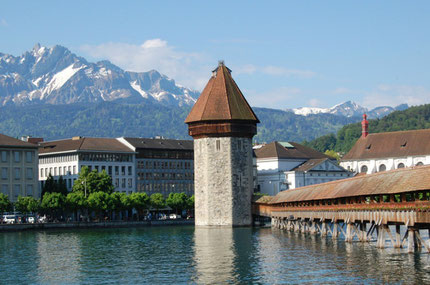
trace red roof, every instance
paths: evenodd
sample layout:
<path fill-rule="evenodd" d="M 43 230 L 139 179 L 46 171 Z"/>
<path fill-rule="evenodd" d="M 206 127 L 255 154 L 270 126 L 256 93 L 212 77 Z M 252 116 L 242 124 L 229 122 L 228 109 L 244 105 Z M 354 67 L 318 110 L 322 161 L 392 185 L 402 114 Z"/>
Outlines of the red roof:
<path fill-rule="evenodd" d="M 39 154 L 46 154 L 59 152 L 74 151 L 80 150 L 81 151 L 93 151 L 116 152 L 129 152 L 133 153 L 133 151 L 129 148 L 116 139 L 112 138 L 96 138 L 76 137 L 76 138 L 54 141 L 40 143 Z"/>
<path fill-rule="evenodd" d="M 347 160 L 370 159 L 378 158 L 401 157 L 421 155 L 430 155 L 430 129 L 424 129 L 420 130 L 401 131 L 369 134 L 366 138 L 360 137 L 352 148 L 342 159 L 343 161 Z"/>
<path fill-rule="evenodd" d="M 245 120 L 259 123 L 259 120 L 246 100 L 231 75 L 231 71 L 221 61 L 218 67 L 209 81 L 195 104 L 184 122 L 189 123 L 204 121 L 217 121 L 240 120 Z"/>
<path fill-rule="evenodd" d="M 32 143 L 25 142 L 18 139 L 1 134 L 0 135 L 0 147 L 10 147 L 29 148 L 37 148 L 37 145 Z"/>
<path fill-rule="evenodd" d="M 265 158 L 293 159 L 325 159 L 330 157 L 313 149 L 294 142 L 287 143 L 292 147 L 286 147 L 282 146 L 279 142 L 275 141 L 255 150 L 256 157 L 260 159 Z"/>

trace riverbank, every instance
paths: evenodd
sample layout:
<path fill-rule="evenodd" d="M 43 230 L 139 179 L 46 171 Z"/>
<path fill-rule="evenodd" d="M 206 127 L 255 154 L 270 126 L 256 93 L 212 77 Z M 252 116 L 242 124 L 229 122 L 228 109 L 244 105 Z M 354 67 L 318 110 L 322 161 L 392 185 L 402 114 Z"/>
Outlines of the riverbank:
<path fill-rule="evenodd" d="M 176 220 L 160 220 L 138 221 L 117 221 L 95 222 L 78 222 L 56 223 L 47 223 L 25 224 L 0 224 L 0 232 L 12 232 L 17 231 L 38 230 L 61 229 L 86 228 L 120 228 L 139 227 L 162 226 L 194 225 L 194 219 L 185 220 L 181 219 Z"/>

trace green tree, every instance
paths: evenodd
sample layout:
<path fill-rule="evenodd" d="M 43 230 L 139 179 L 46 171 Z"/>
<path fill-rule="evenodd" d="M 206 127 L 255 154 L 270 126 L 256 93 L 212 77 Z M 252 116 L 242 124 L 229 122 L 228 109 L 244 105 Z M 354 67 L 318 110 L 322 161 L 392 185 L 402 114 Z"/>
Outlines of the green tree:
<path fill-rule="evenodd" d="M 133 207 L 133 205 L 132 200 L 131 200 L 129 195 L 126 195 L 125 193 L 121 193 L 123 194 L 121 197 L 121 203 L 124 210 L 127 211 L 129 217 L 131 216 L 130 213 Z"/>
<path fill-rule="evenodd" d="M 14 204 L 16 210 L 26 215 L 27 214 L 33 212 L 33 213 L 38 211 L 39 207 L 39 201 L 32 197 L 30 197 L 18 196 L 17 202 Z"/>
<path fill-rule="evenodd" d="M 187 210 L 192 210 L 194 209 L 195 201 L 195 196 L 194 194 L 188 198 L 187 201 Z"/>
<path fill-rule="evenodd" d="M 9 196 L 2 193 L 0 193 L 0 213 L 6 212 L 11 210 L 12 206 L 12 205 L 8 197 Z"/>
<path fill-rule="evenodd" d="M 47 178 L 44 183 L 44 185 L 42 189 L 41 197 L 42 197 L 46 194 L 44 193 L 54 193 L 56 189 L 56 183 L 51 174 L 50 172 Z"/>
<path fill-rule="evenodd" d="M 41 208 L 46 211 L 52 216 L 54 217 L 58 217 L 61 212 L 65 209 L 66 203 L 66 199 L 64 195 L 63 194 L 54 192 L 55 193 L 47 193 L 43 196 L 41 204 Z"/>
<path fill-rule="evenodd" d="M 150 200 L 149 196 L 146 193 L 140 192 L 136 193 L 133 193 L 129 195 L 133 208 L 135 208 L 138 214 L 138 220 L 140 220 L 140 216 L 142 212 L 148 208 L 150 204 Z"/>
<path fill-rule="evenodd" d="M 161 193 L 155 193 L 150 196 L 150 205 L 155 209 L 158 211 L 160 209 L 164 208 L 166 205 L 164 197 Z"/>
<path fill-rule="evenodd" d="M 114 185 L 112 184 L 112 180 L 110 176 L 103 170 L 102 172 L 98 172 L 94 170 L 90 172 L 87 166 L 83 166 L 80 171 L 78 179 L 74 182 L 73 191 L 76 192 L 81 192 L 86 193 L 87 196 L 92 193 L 99 192 L 104 192 L 110 195 L 114 190 Z"/>
<path fill-rule="evenodd" d="M 64 180 L 62 176 L 60 176 L 58 182 L 56 182 L 56 191 L 54 192 L 60 193 L 66 196 L 68 194 L 68 190 L 66 184 L 66 180 Z"/>
<path fill-rule="evenodd" d="M 338 161 L 340 160 L 340 156 L 339 155 L 336 151 L 332 150 L 327 150 L 323 153 L 326 155 L 331 157 L 332 158 L 336 159 Z"/>
<path fill-rule="evenodd" d="M 113 211 L 117 213 L 126 210 L 126 208 L 123 203 L 124 200 L 128 200 L 126 201 L 128 204 L 129 200 L 126 194 L 124 193 L 118 192 L 114 192 L 110 194 L 110 207 L 112 210 Z"/>
<path fill-rule="evenodd" d="M 66 199 L 66 205 L 68 210 L 72 211 L 76 218 L 77 219 L 78 217 L 77 212 L 86 210 L 88 207 L 87 198 L 85 197 L 83 192 L 71 192 L 67 194 Z"/>
<path fill-rule="evenodd" d="M 105 212 L 111 210 L 110 205 L 111 207 L 110 196 L 108 193 L 101 191 L 97 191 L 99 192 L 94 192 L 89 195 L 88 198 L 88 204 L 89 208 L 100 214 L 99 215 L 100 219 L 102 219 Z"/>
<path fill-rule="evenodd" d="M 166 203 L 170 208 L 175 209 L 175 213 L 178 213 L 178 211 L 187 208 L 187 202 L 188 198 L 186 194 L 184 193 L 170 193 L 167 199 L 166 198 Z"/>

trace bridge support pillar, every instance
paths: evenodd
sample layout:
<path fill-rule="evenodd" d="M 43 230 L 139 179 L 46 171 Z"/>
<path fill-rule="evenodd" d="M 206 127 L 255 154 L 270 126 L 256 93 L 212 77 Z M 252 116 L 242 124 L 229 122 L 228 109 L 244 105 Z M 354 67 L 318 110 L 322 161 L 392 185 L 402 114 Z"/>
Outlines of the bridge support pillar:
<path fill-rule="evenodd" d="M 339 234 L 339 230 L 338 226 L 339 226 L 337 221 L 336 220 L 333 224 L 332 235 L 332 239 L 337 239 Z"/>
<path fill-rule="evenodd" d="M 396 226 L 396 235 L 394 247 L 397 248 L 401 248 L 402 246 L 401 240 L 400 229 L 400 225 L 396 225 L 395 228 Z"/>
<path fill-rule="evenodd" d="M 316 228 L 314 220 L 312 220 L 311 223 L 310 232 L 311 234 L 315 234 L 316 232 Z"/>
<path fill-rule="evenodd" d="M 385 248 L 385 225 L 380 225 L 379 227 L 378 225 L 377 240 L 377 248 Z"/>
<path fill-rule="evenodd" d="M 367 242 L 366 227 L 366 223 L 362 222 L 359 223 L 358 232 L 359 240 L 362 242 Z"/>
<path fill-rule="evenodd" d="M 352 242 L 353 240 L 353 225 L 352 223 L 348 223 L 347 226 L 346 230 L 346 234 L 345 241 L 348 242 Z"/>
<path fill-rule="evenodd" d="M 408 227 L 407 232 L 408 230 L 408 238 L 407 243 L 408 253 L 413 253 L 416 245 L 415 242 L 415 229 L 412 227 Z"/>
<path fill-rule="evenodd" d="M 321 228 L 321 236 L 327 236 L 327 226 L 325 220 L 323 223 L 322 221 Z"/>

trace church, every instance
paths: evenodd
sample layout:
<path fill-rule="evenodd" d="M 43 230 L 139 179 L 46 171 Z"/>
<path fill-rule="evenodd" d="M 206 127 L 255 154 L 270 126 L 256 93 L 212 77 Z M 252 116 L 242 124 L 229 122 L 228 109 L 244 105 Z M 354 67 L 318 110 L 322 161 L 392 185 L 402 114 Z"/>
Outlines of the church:
<path fill-rule="evenodd" d="M 350 151 L 342 158 L 340 165 L 349 170 L 355 173 L 360 173 L 369 174 L 377 172 L 386 171 L 400 168 L 418 166 L 430 164 L 430 129 L 412 130 L 369 134 L 367 117 L 364 113 L 362 124 L 362 135 L 357 141 Z"/>

